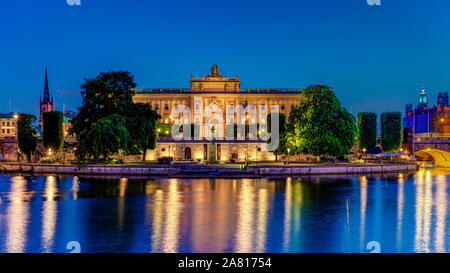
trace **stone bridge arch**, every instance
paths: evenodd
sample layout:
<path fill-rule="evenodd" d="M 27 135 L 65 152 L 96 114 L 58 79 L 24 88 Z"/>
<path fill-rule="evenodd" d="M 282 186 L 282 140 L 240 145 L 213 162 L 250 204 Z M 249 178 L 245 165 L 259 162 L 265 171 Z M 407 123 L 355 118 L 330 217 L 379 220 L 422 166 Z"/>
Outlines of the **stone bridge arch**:
<path fill-rule="evenodd" d="M 417 157 L 422 158 L 426 160 L 431 160 L 435 162 L 435 166 L 437 167 L 441 167 L 450 168 L 450 152 L 442 150 L 437 149 L 427 148 L 428 149 L 423 149 L 416 152 L 413 154 Z"/>

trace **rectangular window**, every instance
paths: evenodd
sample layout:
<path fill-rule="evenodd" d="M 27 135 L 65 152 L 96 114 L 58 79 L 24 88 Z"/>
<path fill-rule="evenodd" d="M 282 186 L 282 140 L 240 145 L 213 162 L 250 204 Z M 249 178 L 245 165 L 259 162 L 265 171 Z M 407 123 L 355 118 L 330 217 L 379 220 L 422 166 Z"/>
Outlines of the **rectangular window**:
<path fill-rule="evenodd" d="M 7 134 L 10 134 L 10 129 L 7 129 Z"/>
<path fill-rule="evenodd" d="M 7 124 L 8 128 L 10 126 L 10 122 L 8 120 Z"/>
<path fill-rule="evenodd" d="M 5 129 L 2 129 L 2 133 L 4 134 L 5 133 Z"/>
<path fill-rule="evenodd" d="M 178 110 L 178 105 L 175 105 L 175 110 Z"/>
<path fill-rule="evenodd" d="M 169 110 L 169 105 L 167 104 L 165 104 L 164 108 L 166 109 L 164 110 Z"/>
<path fill-rule="evenodd" d="M 291 105 L 291 110 L 294 110 L 295 106 L 296 105 Z"/>
<path fill-rule="evenodd" d="M 285 105 L 283 105 L 285 104 L 281 105 L 281 110 L 285 110 Z"/>
<path fill-rule="evenodd" d="M 261 106 L 261 110 L 265 110 L 265 104 L 262 104 Z"/>
<path fill-rule="evenodd" d="M 159 105 L 157 103 L 155 106 L 155 110 L 159 110 Z"/>

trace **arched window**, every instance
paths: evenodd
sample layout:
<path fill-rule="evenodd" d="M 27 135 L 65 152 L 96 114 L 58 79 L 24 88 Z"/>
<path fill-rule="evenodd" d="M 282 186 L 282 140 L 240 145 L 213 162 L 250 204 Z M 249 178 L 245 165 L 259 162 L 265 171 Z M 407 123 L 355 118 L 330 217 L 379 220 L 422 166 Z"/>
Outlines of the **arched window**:
<path fill-rule="evenodd" d="M 187 147 L 186 149 L 185 147 L 185 158 L 186 160 L 190 160 L 191 158 L 191 148 Z"/>

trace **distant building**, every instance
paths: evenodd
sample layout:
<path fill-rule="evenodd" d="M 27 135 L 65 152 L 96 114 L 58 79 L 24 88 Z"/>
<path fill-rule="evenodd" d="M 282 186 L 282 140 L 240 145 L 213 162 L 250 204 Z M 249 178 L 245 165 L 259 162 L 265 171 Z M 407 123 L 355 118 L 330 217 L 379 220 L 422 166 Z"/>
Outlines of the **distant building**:
<path fill-rule="evenodd" d="M 10 137 L 14 138 L 16 133 L 16 117 L 14 113 L 10 113 L 6 114 L 0 114 L 0 138 Z"/>
<path fill-rule="evenodd" d="M 48 80 L 47 69 L 46 67 L 45 72 L 45 77 L 44 92 L 44 96 L 40 98 L 40 109 L 39 122 L 41 129 L 42 127 L 43 117 L 43 113 L 49 111 L 53 111 L 54 109 L 54 104 L 53 97 L 50 96 Z"/>
<path fill-rule="evenodd" d="M 63 120 L 63 125 L 64 137 L 67 137 L 69 133 L 69 131 L 71 127 L 71 122 L 74 117 L 76 117 L 77 113 L 73 111 L 69 110 L 65 110 L 63 114 L 64 119 Z"/>
<path fill-rule="evenodd" d="M 405 117 L 403 121 L 404 133 L 404 138 L 421 137 L 429 137 L 450 136 L 450 110 L 448 92 L 438 94 L 437 105 L 430 108 L 427 94 L 423 88 L 419 96 L 419 103 L 415 109 L 412 104 L 406 105 Z"/>

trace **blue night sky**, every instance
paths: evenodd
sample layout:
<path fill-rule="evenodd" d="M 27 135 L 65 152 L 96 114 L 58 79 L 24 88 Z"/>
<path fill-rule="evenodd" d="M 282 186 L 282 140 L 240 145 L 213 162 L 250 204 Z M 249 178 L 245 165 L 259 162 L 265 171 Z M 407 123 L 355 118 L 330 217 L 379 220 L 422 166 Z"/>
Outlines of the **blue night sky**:
<path fill-rule="evenodd" d="M 163 87 L 172 88 L 188 87 L 190 74 L 207 73 L 213 63 L 217 63 L 222 74 L 240 75 L 242 88 L 302 88 L 312 84 L 322 83 L 333 87 L 344 107 L 359 113 L 361 101 L 364 111 L 403 111 L 406 103 L 416 103 L 418 94 L 424 83 L 430 96 L 430 102 L 435 103 L 438 92 L 450 91 L 450 78 L 447 73 L 450 62 L 450 0 L 381 0 L 381 6 L 368 6 L 365 0 L 335 0 L 285 1 L 246 0 L 208 1 L 165 0 L 157 1 L 129 0 L 81 0 L 81 6 L 68 6 L 65 0 L 16 0 L 3 2 L 0 12 L 1 57 L 0 70 L 1 89 L 0 96 L 0 112 L 8 112 L 10 99 L 12 111 L 38 114 L 39 98 L 43 91 L 45 66 L 48 65 L 51 94 L 55 96 L 57 110 L 62 110 L 62 103 L 74 111 L 82 101 L 79 95 L 55 94 L 55 90 L 77 91 L 84 78 L 95 77 L 100 71 L 128 70 L 134 74 L 139 87 Z"/>

